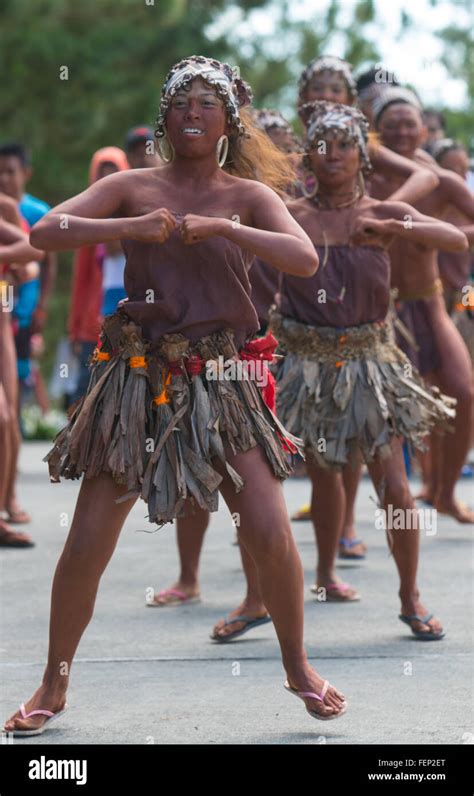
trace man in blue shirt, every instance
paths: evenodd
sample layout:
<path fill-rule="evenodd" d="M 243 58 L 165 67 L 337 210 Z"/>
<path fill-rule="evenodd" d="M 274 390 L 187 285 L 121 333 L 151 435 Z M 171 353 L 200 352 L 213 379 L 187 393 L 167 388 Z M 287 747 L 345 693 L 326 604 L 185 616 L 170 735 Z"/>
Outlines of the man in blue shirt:
<path fill-rule="evenodd" d="M 13 313 L 18 366 L 18 374 L 20 389 L 20 403 L 22 392 L 31 387 L 31 335 L 43 332 L 46 323 L 48 302 L 54 286 L 56 271 L 56 255 L 48 252 L 40 267 L 40 278 L 20 285 L 17 292 Z M 25 192 L 25 187 L 32 174 L 30 158 L 26 148 L 21 144 L 13 142 L 0 145 L 0 191 L 18 202 L 20 213 L 30 228 L 50 209 L 49 205 Z M 28 514 L 20 509 L 13 493 L 8 500 L 8 522 L 24 523 L 30 521 Z"/>
<path fill-rule="evenodd" d="M 18 361 L 18 371 L 21 393 L 28 387 L 31 372 L 30 357 L 30 341 L 33 334 L 42 332 L 46 324 L 48 302 L 54 286 L 56 270 L 56 254 L 48 253 L 41 265 L 40 278 L 22 285 L 18 290 L 14 313 L 17 328 L 15 336 Z M 30 228 L 50 209 L 49 205 L 41 200 L 25 192 L 25 187 L 32 174 L 30 157 L 25 147 L 21 143 L 12 142 L 0 145 L 0 190 L 18 202 L 20 212 Z"/>

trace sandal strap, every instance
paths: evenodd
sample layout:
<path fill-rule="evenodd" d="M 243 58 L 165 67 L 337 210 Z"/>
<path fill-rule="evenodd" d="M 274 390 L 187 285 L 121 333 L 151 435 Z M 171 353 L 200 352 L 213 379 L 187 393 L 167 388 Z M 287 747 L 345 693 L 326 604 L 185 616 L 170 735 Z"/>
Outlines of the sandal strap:
<path fill-rule="evenodd" d="M 225 624 L 228 625 L 239 622 L 252 623 L 250 622 L 258 621 L 261 619 L 265 619 L 269 617 L 268 613 L 266 616 L 260 617 L 252 617 L 245 615 L 240 615 L 236 617 L 232 618 L 226 618 Z"/>
<path fill-rule="evenodd" d="M 348 590 L 351 588 L 350 584 L 349 584 L 342 582 L 340 583 L 333 583 L 326 586 L 326 590 L 336 590 L 341 591 L 343 592 Z"/>
<path fill-rule="evenodd" d="M 51 717 L 55 715 L 54 712 L 48 710 L 42 709 L 33 710 L 28 713 L 26 711 L 25 705 L 21 703 L 20 708 L 20 712 L 23 719 L 29 718 L 35 715 L 45 715 Z"/>
<path fill-rule="evenodd" d="M 409 616 L 406 617 L 407 620 L 411 622 L 414 621 L 418 621 L 424 624 L 426 624 L 433 618 L 433 614 L 427 613 L 424 617 L 420 616 L 421 615 L 416 614 Z"/>
<path fill-rule="evenodd" d="M 320 694 L 319 695 L 314 692 L 306 691 L 296 691 L 296 694 L 301 698 L 311 698 L 316 699 L 322 702 L 324 701 L 324 698 L 330 685 L 328 680 L 325 680 Z"/>
<path fill-rule="evenodd" d="M 362 545 L 363 541 L 361 539 L 357 539 L 349 540 L 344 538 L 340 538 L 339 545 L 344 547 L 345 548 L 350 548 L 354 547 L 358 545 Z"/>
<path fill-rule="evenodd" d="M 166 596 L 170 595 L 175 596 L 182 599 L 186 599 L 189 598 L 187 594 L 177 589 L 169 588 L 170 589 L 165 589 L 160 591 L 157 596 Z"/>

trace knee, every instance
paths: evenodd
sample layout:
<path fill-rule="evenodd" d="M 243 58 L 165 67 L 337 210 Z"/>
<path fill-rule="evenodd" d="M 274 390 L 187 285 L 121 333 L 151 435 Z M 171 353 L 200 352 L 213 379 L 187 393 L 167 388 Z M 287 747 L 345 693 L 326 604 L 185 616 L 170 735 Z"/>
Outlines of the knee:
<path fill-rule="evenodd" d="M 250 534 L 245 536 L 243 540 L 254 560 L 278 560 L 285 557 L 289 554 L 293 541 L 289 524 L 283 521 L 281 517 L 272 521 L 266 520 L 255 524 Z"/>
<path fill-rule="evenodd" d="M 0 434 L 3 439 L 12 438 L 12 435 L 16 434 L 18 425 L 15 418 L 12 413 L 11 409 L 7 403 L 2 401 L 0 404 Z"/>
<path fill-rule="evenodd" d="M 68 539 L 61 557 L 61 563 L 62 567 L 72 574 L 80 576 L 85 575 L 92 577 L 96 574 L 99 578 L 106 565 L 108 558 L 103 550 L 98 549 L 98 545 L 90 538 L 88 534 L 83 535 L 77 534 Z"/>
<path fill-rule="evenodd" d="M 395 507 L 412 507 L 414 504 L 407 479 L 404 475 L 398 475 L 389 479 L 386 487 L 385 500 L 386 505 L 391 504 Z"/>

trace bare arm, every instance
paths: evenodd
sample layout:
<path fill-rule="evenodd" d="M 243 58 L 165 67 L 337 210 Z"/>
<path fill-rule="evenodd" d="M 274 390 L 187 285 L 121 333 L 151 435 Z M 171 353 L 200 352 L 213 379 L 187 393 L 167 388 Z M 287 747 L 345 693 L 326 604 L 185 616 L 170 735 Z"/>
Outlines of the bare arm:
<path fill-rule="evenodd" d="M 93 184 L 88 189 L 55 207 L 40 220 L 31 230 L 30 239 L 33 244 L 49 251 L 74 249 L 84 245 L 91 245 L 129 238 L 137 240 L 163 242 L 177 223 L 167 209 L 162 208 L 146 215 L 134 217 L 111 217 L 120 213 L 126 193 L 130 189 L 129 172 L 122 172 L 108 176 Z"/>
<path fill-rule="evenodd" d="M 299 276 L 312 276 L 317 270 L 319 263 L 318 257 L 311 240 L 289 212 L 285 204 L 274 191 L 261 183 L 252 182 L 251 186 L 241 186 L 246 193 L 251 216 L 251 225 L 243 225 L 239 221 L 223 218 L 206 219 L 200 216 L 189 215 L 183 220 L 184 238 L 185 242 L 192 243 L 211 235 L 220 235 L 232 241 L 281 271 Z M 197 234 L 198 238 L 192 238 Z"/>
<path fill-rule="evenodd" d="M 40 259 L 44 256 L 44 252 L 37 249 L 30 245 L 27 234 L 22 231 L 19 227 L 0 218 L 0 262 L 21 264 Z"/>
<path fill-rule="evenodd" d="M 405 180 L 404 184 L 389 197 L 391 201 L 401 201 L 412 203 L 424 197 L 436 188 L 439 183 L 439 178 L 430 167 L 422 165 L 402 156 L 383 146 L 378 144 L 369 146 L 369 153 L 370 159 L 376 171 L 388 177 L 401 177 Z"/>
<path fill-rule="evenodd" d="M 11 224 L 21 228 L 21 216 L 18 208 L 18 204 L 15 200 L 3 193 L 0 193 L 0 217 Z"/>
<path fill-rule="evenodd" d="M 439 169 L 440 175 L 440 184 L 443 189 L 444 195 L 448 204 L 465 214 L 469 220 L 474 222 L 474 197 L 467 186 L 464 180 L 454 172 L 443 169 Z"/>
<path fill-rule="evenodd" d="M 464 252 L 468 250 L 468 242 L 465 234 L 457 227 L 449 223 L 423 214 L 406 203 L 398 202 L 385 202 L 378 205 L 385 217 L 383 224 L 386 232 L 419 244 L 428 248 L 451 252 Z"/>

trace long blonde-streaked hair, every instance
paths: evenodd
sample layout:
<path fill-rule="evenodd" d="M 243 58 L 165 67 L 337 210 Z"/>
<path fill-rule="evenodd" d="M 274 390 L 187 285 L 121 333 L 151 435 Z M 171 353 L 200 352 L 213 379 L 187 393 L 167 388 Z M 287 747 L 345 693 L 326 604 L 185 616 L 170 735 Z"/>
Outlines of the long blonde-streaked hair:
<path fill-rule="evenodd" d="M 249 112 L 245 109 L 241 109 L 240 116 L 247 132 L 243 135 L 238 135 L 233 130 L 229 137 L 229 150 L 224 170 L 233 175 L 262 182 L 279 193 L 285 193 L 290 185 L 297 179 L 297 173 L 294 161 L 295 155 L 283 152 L 274 144 L 266 133 L 258 128 L 254 123 Z"/>

